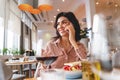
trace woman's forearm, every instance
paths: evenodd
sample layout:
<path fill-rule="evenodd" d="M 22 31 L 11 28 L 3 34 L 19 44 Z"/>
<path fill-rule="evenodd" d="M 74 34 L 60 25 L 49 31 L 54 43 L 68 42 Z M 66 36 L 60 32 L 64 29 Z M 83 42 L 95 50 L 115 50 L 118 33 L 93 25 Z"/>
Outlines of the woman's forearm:
<path fill-rule="evenodd" d="M 78 49 L 79 47 L 76 41 L 72 41 L 71 43 L 74 48 L 74 49 Z"/>

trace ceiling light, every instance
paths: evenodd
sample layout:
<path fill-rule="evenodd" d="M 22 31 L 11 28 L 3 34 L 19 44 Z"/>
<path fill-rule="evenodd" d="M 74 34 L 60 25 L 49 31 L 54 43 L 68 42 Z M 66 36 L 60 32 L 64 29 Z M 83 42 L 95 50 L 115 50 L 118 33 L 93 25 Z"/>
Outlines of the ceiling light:
<path fill-rule="evenodd" d="M 56 18 L 56 16 L 53 17 Z"/>
<path fill-rule="evenodd" d="M 48 11 L 53 9 L 53 8 L 51 0 L 38 0 L 38 6 L 39 4 L 38 8 L 42 11 L 45 11 L 43 10 Z"/>
<path fill-rule="evenodd" d="M 115 7 L 118 7 L 118 4 L 115 4 Z"/>
<path fill-rule="evenodd" d="M 61 0 L 64 2 L 66 0 Z"/>
<path fill-rule="evenodd" d="M 51 0 L 38 0 L 37 5 L 35 0 L 18 0 L 18 7 L 20 10 L 27 11 L 33 14 L 38 14 L 42 11 L 48 11 L 52 9 L 53 8 Z M 35 2 L 35 6 L 34 4 Z M 39 6 L 38 7 L 38 5 L 39 5 Z"/>
<path fill-rule="evenodd" d="M 52 24 L 54 21 L 51 21 Z"/>
<path fill-rule="evenodd" d="M 60 10 L 61 9 L 57 9 L 58 13 Z"/>
<path fill-rule="evenodd" d="M 96 2 L 96 5 L 100 4 L 98 3 L 100 2 Z"/>
<path fill-rule="evenodd" d="M 33 5 L 33 0 L 18 0 L 18 8 L 21 10 L 25 11 L 29 11 L 34 8 L 32 7 Z"/>
<path fill-rule="evenodd" d="M 40 10 L 38 9 L 31 9 L 29 12 L 33 14 L 39 14 L 40 12 Z"/>
<path fill-rule="evenodd" d="M 44 21 L 49 20 L 48 12 L 46 12 L 53 9 L 52 2 L 51 1 L 53 0 L 18 0 L 18 8 L 21 10 L 25 11 L 26 13 L 26 11 L 31 13 L 32 14 L 40 14 L 38 13 L 43 12 L 41 14 L 44 20 Z"/>

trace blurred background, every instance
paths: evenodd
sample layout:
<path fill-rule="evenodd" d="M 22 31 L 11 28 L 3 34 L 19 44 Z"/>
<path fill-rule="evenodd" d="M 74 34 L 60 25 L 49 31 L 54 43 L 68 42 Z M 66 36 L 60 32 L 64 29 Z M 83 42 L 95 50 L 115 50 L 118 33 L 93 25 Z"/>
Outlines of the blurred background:
<path fill-rule="evenodd" d="M 49 41 L 51 37 L 55 36 L 55 31 L 53 27 L 56 15 L 60 12 L 65 11 L 70 11 L 74 13 L 79 21 L 82 30 L 83 29 L 88 28 L 88 29 L 92 28 L 93 24 L 93 18 L 94 14 L 101 14 L 105 15 L 105 19 L 107 24 L 108 37 L 109 41 L 108 45 L 113 51 L 116 47 L 119 48 L 120 46 L 120 27 L 119 29 L 120 21 L 120 0 L 4 0 L 0 0 L 0 6 L 1 4 L 0 11 L 1 9 L 0 16 L 0 37 L 1 35 L 0 44 L 0 53 L 1 55 L 6 54 L 24 54 L 22 53 L 26 50 L 33 50 L 38 54 L 40 53 L 41 49 L 45 47 L 47 41 Z M 44 7 L 43 3 L 47 3 L 48 4 L 47 8 L 42 7 L 41 9 L 40 5 L 43 5 Z M 28 10 L 27 6 L 23 7 L 20 7 L 21 4 L 29 4 L 29 8 L 30 7 Z M 90 38 L 92 34 L 89 33 L 87 38 Z M 87 41 L 86 44 L 88 44 Z M 88 45 L 85 46 L 88 47 Z"/>

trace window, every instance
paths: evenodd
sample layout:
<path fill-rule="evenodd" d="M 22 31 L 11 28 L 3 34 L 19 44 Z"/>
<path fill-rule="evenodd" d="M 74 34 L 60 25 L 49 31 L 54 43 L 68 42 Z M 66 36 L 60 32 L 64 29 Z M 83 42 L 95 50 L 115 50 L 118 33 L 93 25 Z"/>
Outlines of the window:
<path fill-rule="evenodd" d="M 7 42 L 7 48 L 13 48 L 13 32 L 9 31 L 8 30 Z"/>
<path fill-rule="evenodd" d="M 29 49 L 28 45 L 29 47 L 28 43 L 29 45 L 28 40 L 28 38 L 25 38 L 24 41 L 25 41 L 25 45 L 23 46 L 25 46 L 25 50 L 28 50 Z"/>
<path fill-rule="evenodd" d="M 20 47 L 18 46 L 20 46 L 19 42 L 20 44 L 20 36 L 16 34 L 15 35 L 12 31 L 8 31 L 7 40 L 7 47 L 9 50 L 12 49 L 18 49 L 18 51 Z"/>
<path fill-rule="evenodd" d="M 4 29 L 3 25 L 4 27 L 3 23 L 4 25 L 3 18 L 0 17 L 0 38 L 1 36 L 0 41 L 0 56 L 2 53 L 3 45 L 4 41 L 3 43 L 4 39 Z"/>

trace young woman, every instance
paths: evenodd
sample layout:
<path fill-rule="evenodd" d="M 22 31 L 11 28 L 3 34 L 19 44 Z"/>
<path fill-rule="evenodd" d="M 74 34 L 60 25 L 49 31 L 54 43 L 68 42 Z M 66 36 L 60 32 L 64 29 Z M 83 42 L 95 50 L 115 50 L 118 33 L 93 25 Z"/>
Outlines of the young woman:
<path fill-rule="evenodd" d="M 56 31 L 56 34 L 57 36 L 53 38 L 52 39 L 50 42 L 48 42 L 46 49 L 42 51 L 42 56 L 58 56 L 58 58 L 50 65 L 52 69 L 53 68 L 62 68 L 64 66 L 64 62 L 65 63 L 77 61 L 79 61 L 83 59 L 86 59 L 86 50 L 83 44 L 81 43 L 80 42 L 81 37 L 80 36 L 80 26 L 78 21 L 75 16 L 72 12 L 63 12 L 59 13 L 56 17 L 55 24 L 54 22 L 54 27 Z"/>

